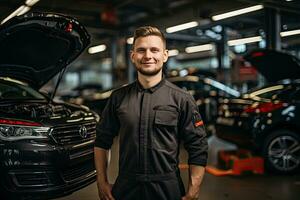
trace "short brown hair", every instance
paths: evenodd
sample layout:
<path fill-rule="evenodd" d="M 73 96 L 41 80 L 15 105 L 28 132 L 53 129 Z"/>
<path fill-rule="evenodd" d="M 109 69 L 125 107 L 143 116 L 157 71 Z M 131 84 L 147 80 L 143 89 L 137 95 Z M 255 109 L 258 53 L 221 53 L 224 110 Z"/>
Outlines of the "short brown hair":
<path fill-rule="evenodd" d="M 134 47 L 135 42 L 137 38 L 142 37 L 150 36 L 152 35 L 160 37 L 164 44 L 164 47 L 166 47 L 166 40 L 164 35 L 157 27 L 149 26 L 142 26 L 144 27 L 140 27 L 135 30 L 134 35 L 133 43 L 132 48 Z"/>

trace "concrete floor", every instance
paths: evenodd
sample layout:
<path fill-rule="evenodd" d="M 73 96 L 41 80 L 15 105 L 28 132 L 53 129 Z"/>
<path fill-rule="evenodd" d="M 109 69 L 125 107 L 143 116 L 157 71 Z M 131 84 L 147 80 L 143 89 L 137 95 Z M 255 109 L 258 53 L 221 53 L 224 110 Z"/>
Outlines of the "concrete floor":
<path fill-rule="evenodd" d="M 230 176 L 216 177 L 206 172 L 201 188 L 200 197 L 201 200 L 272 200 L 296 200 L 300 199 L 300 174 L 292 176 L 266 175 L 256 175 Z M 58 200 L 98 200 L 96 183 L 94 183 L 66 197 L 55 199 Z M 220 140 L 213 137 L 209 139 L 209 150 L 210 156 L 209 163 L 214 165 L 216 161 L 215 156 L 216 152 L 221 149 L 234 149 L 235 146 Z M 112 158 L 109 171 L 110 181 L 113 182 L 116 177 L 118 168 L 116 152 L 118 152 L 118 148 L 116 144 L 112 149 Z M 187 169 L 181 169 L 181 175 L 184 182 L 186 185 L 188 178 L 188 174 Z M 186 152 L 182 149 L 180 156 L 181 163 L 185 163 L 187 157 Z"/>

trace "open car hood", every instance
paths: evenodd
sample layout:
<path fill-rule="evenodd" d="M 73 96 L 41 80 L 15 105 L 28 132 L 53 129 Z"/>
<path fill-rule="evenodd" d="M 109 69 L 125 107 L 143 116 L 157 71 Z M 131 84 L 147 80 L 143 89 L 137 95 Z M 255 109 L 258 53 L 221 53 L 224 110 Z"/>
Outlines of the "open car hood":
<path fill-rule="evenodd" d="M 90 42 L 90 37 L 86 30 L 79 22 L 72 18 L 66 16 L 48 13 L 31 13 L 11 19 L 5 23 L 0 28 L 0 76 L 9 77 L 24 81 L 34 88 L 38 89 L 46 83 L 71 62 L 80 55 Z"/>
<path fill-rule="evenodd" d="M 284 53 L 272 50 L 255 50 L 245 56 L 244 58 L 252 64 L 269 82 L 276 82 L 280 80 L 287 79 L 299 79 L 300 77 L 300 65 L 299 60 L 295 57 L 291 55 Z"/>

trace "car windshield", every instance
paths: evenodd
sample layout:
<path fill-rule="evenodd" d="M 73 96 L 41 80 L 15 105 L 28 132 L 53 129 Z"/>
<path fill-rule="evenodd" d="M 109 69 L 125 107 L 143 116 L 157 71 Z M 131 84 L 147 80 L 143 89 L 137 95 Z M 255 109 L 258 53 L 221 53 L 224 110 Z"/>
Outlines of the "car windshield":
<path fill-rule="evenodd" d="M 41 94 L 37 91 L 30 87 L 24 84 L 18 83 L 18 81 L 4 81 L 0 80 L 0 100 L 46 100 L 46 98 Z"/>

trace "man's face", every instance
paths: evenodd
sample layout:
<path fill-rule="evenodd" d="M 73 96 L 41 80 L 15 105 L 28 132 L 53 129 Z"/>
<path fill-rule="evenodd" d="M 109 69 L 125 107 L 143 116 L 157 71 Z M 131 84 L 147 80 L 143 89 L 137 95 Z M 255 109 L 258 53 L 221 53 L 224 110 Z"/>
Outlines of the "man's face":
<path fill-rule="evenodd" d="M 151 35 L 150 36 L 142 37 L 137 38 L 135 42 L 133 50 L 131 52 L 131 59 L 137 70 L 139 72 L 144 75 L 148 76 L 152 76 L 157 74 L 162 70 L 163 64 L 167 61 L 168 57 L 168 53 L 164 46 L 164 44 L 161 38 L 157 36 Z"/>

